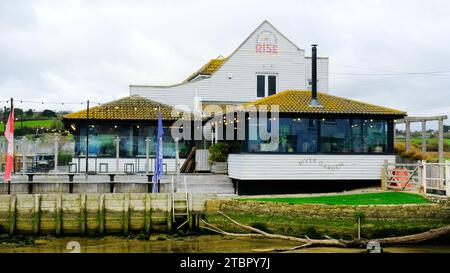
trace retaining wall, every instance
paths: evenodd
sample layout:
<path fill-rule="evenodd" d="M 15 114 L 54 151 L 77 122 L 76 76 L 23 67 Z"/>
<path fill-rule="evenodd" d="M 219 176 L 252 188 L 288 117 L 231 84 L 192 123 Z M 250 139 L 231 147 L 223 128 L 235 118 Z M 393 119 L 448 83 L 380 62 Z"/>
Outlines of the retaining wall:
<path fill-rule="evenodd" d="M 183 199 L 185 194 L 147 193 L 115 193 L 111 194 L 85 193 L 78 194 L 34 194 L 0 195 L 0 233 L 19 234 L 74 234 L 78 235 L 93 234 L 105 234 L 139 232 L 149 233 L 154 232 L 171 232 L 176 224 L 172 222 L 172 198 Z M 205 210 L 205 200 L 216 196 L 209 194 L 194 193 L 188 194 L 189 210 L 189 223 L 187 227 L 195 230 L 198 226 L 198 221 Z"/>

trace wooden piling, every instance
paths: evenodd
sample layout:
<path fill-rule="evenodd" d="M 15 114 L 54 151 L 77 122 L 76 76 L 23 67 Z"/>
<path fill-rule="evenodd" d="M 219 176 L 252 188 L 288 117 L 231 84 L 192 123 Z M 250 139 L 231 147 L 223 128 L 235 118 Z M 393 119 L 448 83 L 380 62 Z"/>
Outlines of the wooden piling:
<path fill-rule="evenodd" d="M 60 235 L 61 234 L 62 226 L 62 196 L 61 194 L 57 194 L 56 196 L 55 209 L 55 233 L 56 235 Z"/>
<path fill-rule="evenodd" d="M 166 229 L 167 227 L 167 232 L 169 235 L 172 231 L 172 224 L 173 218 L 172 220 L 173 215 L 172 208 L 172 201 L 173 195 L 168 193 L 167 195 L 166 193 L 167 199 L 167 215 L 166 213 L 167 220 L 167 224 Z"/>
<path fill-rule="evenodd" d="M 105 224 L 105 196 L 104 194 L 100 194 L 99 199 L 99 205 L 98 224 L 98 231 L 100 235 L 102 235 L 104 234 Z"/>
<path fill-rule="evenodd" d="M 16 227 L 16 209 L 17 199 L 16 195 L 12 195 L 11 197 L 10 195 L 10 207 L 9 226 L 9 233 L 10 235 L 14 235 Z"/>
<path fill-rule="evenodd" d="M 40 195 L 38 194 L 36 194 L 34 200 L 34 208 L 33 227 L 33 232 L 35 235 L 39 234 L 40 222 Z"/>
<path fill-rule="evenodd" d="M 145 207 L 144 226 L 144 230 L 145 234 L 150 234 L 151 226 L 151 195 L 147 193 L 146 195 L 145 193 Z"/>
<path fill-rule="evenodd" d="M 80 233 L 81 235 L 85 235 L 86 233 L 86 194 L 82 193 L 80 195 Z"/>
<path fill-rule="evenodd" d="M 127 193 L 125 193 L 124 200 L 124 205 L 123 212 L 124 210 L 123 217 L 123 230 L 124 234 L 128 234 L 129 233 L 130 219 L 130 195 Z"/>

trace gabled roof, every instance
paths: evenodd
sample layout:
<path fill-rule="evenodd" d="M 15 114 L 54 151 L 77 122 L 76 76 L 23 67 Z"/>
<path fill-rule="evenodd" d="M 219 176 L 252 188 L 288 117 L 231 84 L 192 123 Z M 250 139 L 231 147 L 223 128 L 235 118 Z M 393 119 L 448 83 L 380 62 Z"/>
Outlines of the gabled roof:
<path fill-rule="evenodd" d="M 163 120 L 177 120 L 179 116 L 172 116 L 172 112 L 179 113 L 180 118 L 182 115 L 191 117 L 191 114 L 180 110 L 171 106 L 154 101 L 137 95 L 133 95 L 109 102 L 89 109 L 89 119 L 94 120 L 141 120 L 145 121 L 156 120 L 158 119 L 158 106 L 161 110 L 161 115 Z M 63 121 L 72 120 L 81 120 L 86 119 L 87 113 L 87 109 L 68 114 L 63 116 Z"/>
<path fill-rule="evenodd" d="M 268 97 L 263 98 L 244 105 L 242 110 L 247 111 L 263 110 L 266 106 L 268 111 L 274 106 L 278 106 L 280 113 L 324 114 L 347 114 L 370 115 L 401 116 L 402 117 L 407 115 L 406 112 L 353 100 L 318 92 L 318 101 L 323 107 L 310 107 L 311 95 L 311 91 L 299 90 L 287 90 Z"/>
<path fill-rule="evenodd" d="M 227 59 L 222 56 L 217 57 L 219 58 L 212 59 L 198 70 L 189 76 L 184 82 L 186 82 L 190 81 L 194 79 L 198 76 L 203 75 L 209 76 L 213 74 Z"/>

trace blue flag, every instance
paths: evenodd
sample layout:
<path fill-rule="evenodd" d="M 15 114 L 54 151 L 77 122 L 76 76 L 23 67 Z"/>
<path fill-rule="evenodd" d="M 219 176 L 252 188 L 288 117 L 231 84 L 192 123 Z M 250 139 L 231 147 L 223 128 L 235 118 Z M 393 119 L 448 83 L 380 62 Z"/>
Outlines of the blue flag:
<path fill-rule="evenodd" d="M 164 134 L 163 130 L 161 112 L 159 107 L 158 109 L 158 127 L 157 132 L 156 153 L 156 157 L 154 179 L 153 191 L 154 193 L 158 191 L 157 185 L 158 181 L 159 180 L 160 180 L 163 174 L 163 141 L 162 139 Z"/>

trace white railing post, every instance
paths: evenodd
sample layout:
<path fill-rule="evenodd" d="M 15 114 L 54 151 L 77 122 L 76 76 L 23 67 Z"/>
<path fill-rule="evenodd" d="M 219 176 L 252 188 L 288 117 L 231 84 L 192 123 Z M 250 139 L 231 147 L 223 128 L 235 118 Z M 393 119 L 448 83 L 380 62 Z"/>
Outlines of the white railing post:
<path fill-rule="evenodd" d="M 120 150 L 120 138 L 118 135 L 115 140 L 116 148 L 116 173 L 119 173 L 119 166 Z"/>
<path fill-rule="evenodd" d="M 445 173 L 446 189 L 446 196 L 450 196 L 450 161 L 446 160 L 445 163 Z"/>
<path fill-rule="evenodd" d="M 427 193 L 427 177 L 426 172 L 427 174 L 426 168 L 427 170 L 426 160 L 422 160 L 422 162 L 421 164 L 423 167 L 421 180 L 421 184 L 424 195 L 425 194 Z"/>
<path fill-rule="evenodd" d="M 20 141 L 20 147 L 22 162 L 22 174 L 25 174 L 26 172 L 26 150 L 25 146 L 26 142 L 27 141 L 25 136 L 23 136 Z"/>

